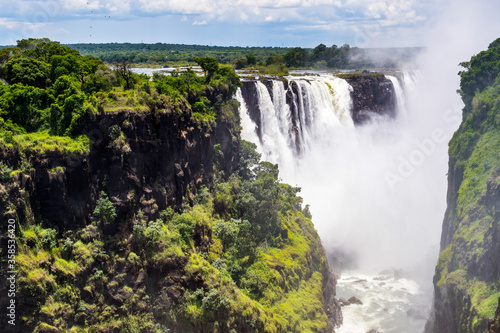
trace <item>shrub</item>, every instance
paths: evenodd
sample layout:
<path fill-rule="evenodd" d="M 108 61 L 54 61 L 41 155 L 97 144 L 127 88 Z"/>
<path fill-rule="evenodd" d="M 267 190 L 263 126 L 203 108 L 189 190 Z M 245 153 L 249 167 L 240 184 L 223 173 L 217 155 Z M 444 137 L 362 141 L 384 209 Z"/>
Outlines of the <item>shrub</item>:
<path fill-rule="evenodd" d="M 46 229 L 42 237 L 42 243 L 44 248 L 48 250 L 52 249 L 52 248 L 56 247 L 57 243 L 56 241 L 57 231 L 53 229 L 49 228 L 50 229 Z"/>
<path fill-rule="evenodd" d="M 94 216 L 104 223 L 111 223 L 117 216 L 115 208 L 113 204 L 109 199 L 105 192 L 101 192 L 100 197 L 96 203 L 96 207 L 93 213 Z"/>

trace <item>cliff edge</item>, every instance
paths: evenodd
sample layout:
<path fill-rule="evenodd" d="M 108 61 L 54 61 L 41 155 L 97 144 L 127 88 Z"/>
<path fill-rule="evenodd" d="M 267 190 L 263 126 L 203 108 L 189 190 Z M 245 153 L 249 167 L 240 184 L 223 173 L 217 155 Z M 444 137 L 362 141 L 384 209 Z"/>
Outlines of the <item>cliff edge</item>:
<path fill-rule="evenodd" d="M 500 39 L 492 43 L 487 50 L 473 57 L 470 62 L 461 63 L 466 68 L 461 74 L 461 93 L 465 104 L 462 123 L 450 142 L 447 206 L 444 220 L 441 241 L 441 251 L 434 278 L 435 292 L 432 317 L 427 324 L 425 332 L 446 333 L 479 332 L 498 332 L 498 323 L 500 288 L 500 124 L 499 116 L 500 82 L 497 78 L 500 71 Z"/>

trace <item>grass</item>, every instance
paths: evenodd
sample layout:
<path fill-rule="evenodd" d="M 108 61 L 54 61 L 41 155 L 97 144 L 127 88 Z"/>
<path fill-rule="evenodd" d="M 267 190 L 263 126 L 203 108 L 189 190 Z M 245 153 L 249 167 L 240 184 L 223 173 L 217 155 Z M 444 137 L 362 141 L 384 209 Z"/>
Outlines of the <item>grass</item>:
<path fill-rule="evenodd" d="M 143 101 L 143 97 L 138 89 L 125 90 L 121 87 L 115 87 L 111 92 L 107 93 L 102 93 L 99 98 L 102 107 L 105 112 L 123 111 L 126 110 L 136 112 L 145 112 L 149 110 Z"/>
<path fill-rule="evenodd" d="M 385 80 L 386 78 L 384 74 L 379 72 L 372 72 L 366 73 L 360 72 L 357 72 L 353 73 L 337 74 L 336 76 L 349 81 L 353 81 L 369 79 L 375 79 L 381 81 Z"/>
<path fill-rule="evenodd" d="M 53 136 L 49 134 L 49 131 L 44 131 L 42 132 L 37 132 L 33 133 L 16 135 L 12 136 L 13 143 L 8 143 L 1 139 L 0 140 L 0 145 L 17 147 L 22 152 L 30 152 L 38 154 L 45 154 L 51 152 L 61 152 L 68 155 L 81 155 L 88 154 L 90 150 L 90 142 L 87 136 L 83 135 L 74 138 L 63 136 Z"/>
<path fill-rule="evenodd" d="M 457 205 L 459 208 L 459 217 L 464 217 L 468 212 L 471 205 L 477 202 L 486 188 L 486 181 L 492 173 L 499 166 L 494 166 L 500 153 L 500 132 L 492 131 L 494 132 L 488 132 L 481 136 L 474 149 L 471 155 L 467 160 L 463 162 L 465 166 L 463 180 L 458 193 L 459 193 Z"/>
<path fill-rule="evenodd" d="M 323 305 L 322 282 L 322 277 L 319 272 L 315 272 L 309 280 L 303 280 L 298 289 L 290 292 L 284 298 L 276 307 L 288 320 L 288 324 L 293 331 L 306 333 L 326 331 L 327 327 L 327 318 L 322 306 Z"/>

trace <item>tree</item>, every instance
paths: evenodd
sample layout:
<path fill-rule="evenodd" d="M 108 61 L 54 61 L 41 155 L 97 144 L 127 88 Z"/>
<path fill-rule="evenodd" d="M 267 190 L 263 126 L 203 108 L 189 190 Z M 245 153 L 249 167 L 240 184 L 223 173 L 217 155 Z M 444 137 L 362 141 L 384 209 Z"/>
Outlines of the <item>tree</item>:
<path fill-rule="evenodd" d="M 235 66 L 235 69 L 241 69 L 245 67 L 246 67 L 247 63 L 247 59 L 242 57 L 239 58 L 235 60 L 237 61 L 234 62 Z"/>
<path fill-rule="evenodd" d="M 193 84 L 197 81 L 197 77 L 195 72 L 188 68 L 186 71 L 181 74 L 181 78 L 184 83 L 185 85 L 186 83 L 188 95 L 190 94 L 190 90 L 192 85 Z"/>
<path fill-rule="evenodd" d="M 29 43 L 25 45 L 26 50 L 22 56 L 33 58 L 50 63 L 51 63 L 53 56 L 57 55 L 62 56 L 66 55 L 71 54 L 78 57 L 80 56 L 79 52 L 66 46 L 60 45 L 59 42 L 50 41 L 50 39 L 45 38 L 41 39 L 34 39 Z M 21 50 L 24 48 L 20 46 Z"/>
<path fill-rule="evenodd" d="M 472 110 L 472 102 L 475 95 L 494 83 L 500 73 L 500 38 L 491 43 L 486 51 L 481 52 L 471 58 L 470 62 L 462 62 L 460 65 L 466 69 L 459 73 L 461 78 L 460 85 L 460 92 L 465 105 L 464 112 L 464 116 Z"/>
<path fill-rule="evenodd" d="M 10 59 L 5 66 L 5 72 L 6 78 L 11 84 L 20 83 L 26 85 L 42 88 L 44 88 L 49 85 L 50 81 L 49 79 L 50 67 L 47 63 L 35 59 L 19 58 Z"/>
<path fill-rule="evenodd" d="M 21 53 L 21 49 L 17 47 L 13 47 L 15 48 L 5 48 L 0 50 L 0 65 L 3 65 L 7 63 L 11 58 L 15 57 L 19 57 Z"/>
<path fill-rule="evenodd" d="M 247 65 L 252 66 L 250 65 L 255 65 L 257 62 L 257 57 L 255 55 L 251 54 L 248 54 L 245 56 L 246 58 Z"/>
<path fill-rule="evenodd" d="M 319 44 L 313 51 L 311 56 L 311 60 L 314 61 L 320 61 L 325 59 L 327 49 L 326 45 L 322 44 Z"/>
<path fill-rule="evenodd" d="M 216 72 L 217 71 L 219 66 L 218 62 L 215 58 L 209 57 L 199 57 L 194 59 L 194 60 L 204 71 L 206 79 L 207 84 Z"/>
<path fill-rule="evenodd" d="M 266 65 L 268 66 L 272 64 L 279 64 L 284 63 L 284 58 L 282 56 L 276 55 L 278 56 L 272 56 L 267 58 L 266 61 Z"/>
<path fill-rule="evenodd" d="M 125 89 L 127 90 L 131 89 L 132 85 L 134 81 L 133 73 L 131 69 L 131 63 L 127 61 L 125 59 L 120 62 L 115 64 L 116 71 L 117 75 L 125 81 Z"/>
<path fill-rule="evenodd" d="M 53 55 L 51 63 L 51 75 L 53 82 L 59 77 L 63 75 L 74 75 L 78 78 L 81 66 L 81 62 L 79 61 L 78 57 L 72 54 L 68 54 L 66 55 Z"/>
<path fill-rule="evenodd" d="M 6 111 L 7 115 L 3 119 L 10 120 L 14 123 L 22 127 L 29 132 L 37 130 L 47 118 L 48 109 L 53 102 L 53 99 L 46 90 L 30 86 L 26 86 L 21 84 L 14 84 L 7 87 L 4 92 L 0 97 L 0 109 Z"/>
<path fill-rule="evenodd" d="M 281 225 L 278 212 L 282 204 L 279 199 L 280 187 L 278 180 L 278 176 L 279 172 L 277 164 L 273 164 L 268 162 L 261 162 L 255 167 L 256 177 L 254 181 L 245 181 L 242 186 L 239 200 L 238 201 L 238 208 L 244 220 L 248 220 L 255 229 L 259 235 L 259 242 L 266 239 L 270 244 L 279 233 Z"/>
<path fill-rule="evenodd" d="M 99 199 L 96 202 L 96 206 L 93 215 L 105 224 L 113 222 L 117 216 L 115 208 L 113 204 L 109 199 L 105 192 L 101 191 Z"/>
<path fill-rule="evenodd" d="M 239 165 L 239 171 L 240 177 L 244 180 L 251 180 L 255 178 L 255 174 L 254 169 L 259 162 L 261 156 L 256 150 L 257 146 L 253 143 L 245 140 L 240 140 L 239 158 L 240 156 Z"/>
<path fill-rule="evenodd" d="M 307 58 L 308 54 L 307 50 L 304 49 L 299 47 L 297 47 L 290 50 L 284 55 L 284 59 L 288 67 L 299 67 L 304 66 L 305 62 Z"/>

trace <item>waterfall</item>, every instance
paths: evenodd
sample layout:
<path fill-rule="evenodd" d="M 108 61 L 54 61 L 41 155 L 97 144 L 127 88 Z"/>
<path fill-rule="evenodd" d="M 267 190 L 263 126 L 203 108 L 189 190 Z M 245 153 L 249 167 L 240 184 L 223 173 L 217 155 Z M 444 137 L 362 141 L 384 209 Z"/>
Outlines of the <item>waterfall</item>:
<path fill-rule="evenodd" d="M 354 128 L 354 124 L 350 115 L 351 101 L 350 95 L 352 88 L 346 81 L 335 77 L 323 78 L 297 77 L 289 77 L 287 89 L 282 81 L 272 80 L 270 90 L 261 81 L 255 81 L 259 111 L 259 117 L 261 126 L 259 135 L 255 124 L 251 119 L 247 105 L 239 89 L 236 97 L 242 106 L 240 111 L 242 115 L 243 139 L 256 143 L 263 159 L 280 165 L 283 179 L 293 180 L 293 176 L 297 171 L 297 165 L 301 153 L 306 154 L 317 144 L 321 144 L 327 140 L 331 133 L 343 127 Z M 291 102 L 287 102 L 287 93 L 289 98 Z"/>
<path fill-rule="evenodd" d="M 241 89 L 238 89 L 235 96 L 236 100 L 240 103 L 240 112 L 241 124 L 242 128 L 241 137 L 250 142 L 257 144 L 258 151 L 262 151 L 259 138 L 257 134 L 257 129 L 255 125 L 252 121 L 248 113 L 247 105 L 245 101 L 242 96 Z"/>
<path fill-rule="evenodd" d="M 417 101 L 426 101 L 419 96 L 414 96 L 419 89 L 420 74 L 416 72 L 404 72 L 399 78 L 388 76 L 394 89 L 396 118 L 376 117 L 360 126 L 355 126 L 351 117 L 353 88 L 344 80 L 330 75 L 294 77 L 287 77 L 287 84 L 277 80 L 265 83 L 255 80 L 258 110 L 248 110 L 240 93 L 236 96 L 242 104 L 243 139 L 255 142 L 263 159 L 279 164 L 280 176 L 285 182 L 302 187 L 304 202 L 310 204 L 313 220 L 334 268 L 343 270 L 338 289 L 339 295 L 349 297 L 353 295 L 365 302 L 363 306 L 344 308 L 345 324 L 338 332 L 365 332 L 372 328 L 387 332 L 422 332 L 425 320 L 407 317 L 407 310 L 426 311 L 432 295 L 431 286 L 433 266 L 437 255 L 441 222 L 445 207 L 447 150 L 446 144 L 453 131 L 434 119 L 439 114 L 428 107 L 417 106 Z M 388 269 L 386 287 L 381 287 L 377 273 Z M 256 127 L 250 115 L 259 113 L 261 136 L 257 135 Z M 393 271 L 401 269 L 411 276 L 404 280 Z M 361 276 L 367 281 L 356 286 L 351 279 Z M 376 297 L 365 290 L 380 290 Z M 426 276 L 417 276 L 414 271 Z"/>
<path fill-rule="evenodd" d="M 386 76 L 392 83 L 394 87 L 396 98 L 396 110 L 399 116 L 403 116 L 403 118 L 406 114 L 406 104 L 404 92 L 402 87 L 399 81 L 399 79 L 394 76 L 388 76 L 390 75 Z"/>

